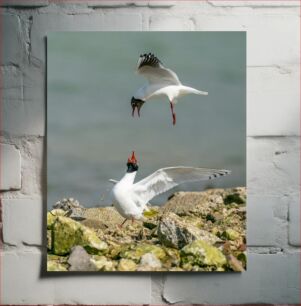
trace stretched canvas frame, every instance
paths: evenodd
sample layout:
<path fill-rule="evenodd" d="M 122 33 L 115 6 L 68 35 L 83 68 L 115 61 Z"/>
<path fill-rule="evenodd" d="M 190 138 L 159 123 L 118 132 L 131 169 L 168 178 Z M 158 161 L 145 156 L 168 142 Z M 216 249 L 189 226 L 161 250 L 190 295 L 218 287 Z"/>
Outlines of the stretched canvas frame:
<path fill-rule="evenodd" d="M 244 271 L 247 265 L 246 246 L 246 32 L 58 32 L 49 34 L 47 41 L 47 161 L 48 195 L 47 218 L 47 271 L 67 273 L 71 271 L 116 272 L 162 271 L 177 272 Z M 120 228 L 123 218 L 113 207 L 110 192 L 113 186 L 109 179 L 120 180 L 124 174 L 128 157 L 134 149 L 140 166 L 137 181 L 163 167 L 182 166 L 229 169 L 232 175 L 214 180 L 181 185 L 153 199 L 144 214 L 143 220 L 128 221 Z M 139 55 L 146 52 L 153 52 L 166 67 L 173 69 L 183 83 L 209 92 L 209 96 L 189 96 L 181 98 L 175 107 L 177 114 L 177 123 L 174 127 L 171 121 L 168 100 L 162 97 L 145 102 L 139 118 L 132 118 L 131 98 L 144 83 L 142 77 L 134 73 Z"/>

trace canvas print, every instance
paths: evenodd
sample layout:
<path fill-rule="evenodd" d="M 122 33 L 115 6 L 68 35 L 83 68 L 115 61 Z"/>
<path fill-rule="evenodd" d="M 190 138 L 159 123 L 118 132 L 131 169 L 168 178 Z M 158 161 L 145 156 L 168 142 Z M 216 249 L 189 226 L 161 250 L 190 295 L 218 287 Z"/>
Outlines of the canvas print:
<path fill-rule="evenodd" d="M 243 272 L 247 269 L 246 233 L 246 32 L 61 32 L 49 34 L 47 38 L 47 272 L 141 272 L 146 271 L 193 272 Z"/>

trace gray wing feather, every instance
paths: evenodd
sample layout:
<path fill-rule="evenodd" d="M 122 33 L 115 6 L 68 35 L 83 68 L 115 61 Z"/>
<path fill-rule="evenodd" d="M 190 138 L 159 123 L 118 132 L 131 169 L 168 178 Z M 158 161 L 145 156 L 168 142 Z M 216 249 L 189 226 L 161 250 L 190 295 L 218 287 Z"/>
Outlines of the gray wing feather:
<path fill-rule="evenodd" d="M 138 61 L 137 66 L 137 73 L 143 76 L 147 79 L 150 84 L 163 83 L 165 83 L 171 85 L 181 85 L 181 83 L 178 77 L 175 72 L 168 68 L 164 67 L 160 60 L 153 55 L 153 54 L 150 53 L 148 54 L 141 55 Z"/>
<path fill-rule="evenodd" d="M 139 197 L 142 201 L 146 203 L 154 197 L 180 184 L 190 182 L 200 181 L 205 180 L 209 180 L 226 175 L 232 173 L 228 170 L 210 169 L 204 168 L 182 167 L 171 167 L 167 168 L 163 168 L 158 170 L 152 174 L 133 185 L 133 190 Z"/>

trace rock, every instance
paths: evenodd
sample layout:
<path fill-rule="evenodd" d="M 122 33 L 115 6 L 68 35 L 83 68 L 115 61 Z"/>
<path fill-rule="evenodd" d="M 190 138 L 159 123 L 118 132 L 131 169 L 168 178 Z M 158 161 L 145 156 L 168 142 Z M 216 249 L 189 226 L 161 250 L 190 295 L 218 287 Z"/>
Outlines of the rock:
<path fill-rule="evenodd" d="M 231 254 L 230 254 L 226 256 L 228 263 L 228 264 L 232 270 L 237 272 L 241 272 L 245 271 L 241 262 L 242 261 L 240 261 Z"/>
<path fill-rule="evenodd" d="M 136 271 L 137 267 L 136 263 L 133 260 L 127 259 L 122 258 L 119 262 L 118 267 L 118 271 Z"/>
<path fill-rule="evenodd" d="M 52 231 L 47 229 L 47 250 L 49 250 L 49 252 L 52 248 L 52 236 L 51 238 L 52 234 Z"/>
<path fill-rule="evenodd" d="M 49 272 L 58 271 L 56 272 L 63 271 L 68 271 L 65 265 L 62 264 L 54 261 L 47 261 L 47 271 Z"/>
<path fill-rule="evenodd" d="M 172 267 L 179 266 L 180 262 L 180 254 L 179 250 L 172 248 L 164 248 L 165 253 L 166 251 L 167 257 L 168 258 L 164 259 L 164 268 L 165 266 L 168 270 Z"/>
<path fill-rule="evenodd" d="M 147 253 L 151 253 L 155 255 L 158 259 L 163 260 L 166 256 L 166 254 L 164 250 L 160 246 L 149 244 L 143 243 L 141 243 L 136 245 L 132 245 L 123 250 L 119 253 L 119 257 L 133 260 L 137 263 L 139 263 L 142 256 Z"/>
<path fill-rule="evenodd" d="M 243 267 L 245 268 L 243 269 L 246 269 L 247 263 L 247 259 L 246 252 L 242 252 L 244 253 L 240 253 L 237 255 L 237 259 L 241 262 Z"/>
<path fill-rule="evenodd" d="M 224 199 L 224 203 L 225 205 L 234 204 L 245 204 L 246 202 L 246 189 L 241 187 L 240 187 L 229 190 L 226 190 L 225 192 Z"/>
<path fill-rule="evenodd" d="M 239 238 L 241 235 L 240 233 L 232 229 L 226 229 L 226 231 L 224 231 L 221 235 L 221 237 L 226 239 L 227 240 L 233 240 L 233 241 Z"/>
<path fill-rule="evenodd" d="M 73 198 L 65 198 L 57 202 L 53 206 L 54 209 L 61 209 L 65 211 L 68 211 L 73 208 L 84 208 L 78 201 Z"/>
<path fill-rule="evenodd" d="M 163 215 L 158 227 L 158 237 L 161 243 L 166 246 L 175 248 L 180 249 L 195 240 L 199 240 L 200 239 L 205 241 L 211 244 L 214 244 L 220 240 L 218 237 L 206 231 L 200 229 L 192 225 L 185 222 L 179 217 L 175 214 L 170 212 Z"/>
<path fill-rule="evenodd" d="M 71 249 L 71 253 L 69 257 L 68 262 L 70 266 L 69 271 L 95 271 L 98 269 L 95 265 L 91 260 L 91 256 L 87 253 L 83 247 L 79 246 L 76 246 Z"/>
<path fill-rule="evenodd" d="M 222 268 L 227 262 L 226 258 L 220 250 L 204 241 L 200 240 L 197 240 L 184 247 L 181 251 L 181 256 L 182 266 L 188 263 L 191 267 L 196 266 L 202 267 L 207 266 L 212 266 L 215 270 L 218 268 Z"/>
<path fill-rule="evenodd" d="M 118 213 L 114 207 L 101 207 L 97 208 L 90 208 L 86 209 L 83 213 L 83 216 L 86 220 L 82 222 L 85 224 L 91 223 L 89 224 L 94 228 L 98 228 L 102 229 L 107 228 L 113 228 L 121 224 L 124 220 L 124 218 Z"/>
<path fill-rule="evenodd" d="M 78 201 L 72 198 L 65 198 L 59 201 L 55 204 L 52 206 L 56 209 L 60 209 L 66 212 L 65 216 L 67 216 L 75 220 L 83 220 L 84 218 L 83 216 L 85 209 Z"/>
<path fill-rule="evenodd" d="M 202 192 L 178 192 L 168 200 L 166 204 L 160 207 L 154 206 L 148 206 L 144 212 L 143 220 L 133 222 L 127 221 L 122 228 L 118 226 L 125 220 L 112 206 L 105 207 L 85 208 L 72 198 L 62 200 L 54 205 L 55 209 L 47 213 L 47 244 L 48 254 L 52 254 L 48 264 L 53 271 L 65 270 L 76 271 L 219 271 L 238 271 L 246 268 L 246 188 L 213 189 Z"/>
<path fill-rule="evenodd" d="M 211 214 L 216 210 L 220 210 L 222 206 L 227 205 L 232 203 L 241 204 L 245 204 L 246 200 L 246 187 L 236 187 L 238 188 L 220 189 L 209 189 L 205 191 L 199 192 L 178 192 L 174 194 L 162 208 L 162 213 L 172 212 L 180 216 L 186 216 L 190 215 L 201 216 L 206 216 L 207 214 Z"/>
<path fill-rule="evenodd" d="M 193 215 L 197 216 L 206 215 L 210 213 L 219 206 L 223 204 L 222 190 L 218 189 L 214 189 L 214 191 L 210 190 L 202 192 L 178 192 L 174 194 L 162 208 L 163 213 L 172 212 L 180 216 L 186 216 Z"/>
<path fill-rule="evenodd" d="M 52 230 L 52 247 L 53 245 L 52 253 L 59 255 L 63 255 L 68 254 L 73 246 L 79 245 L 84 247 L 90 253 L 104 251 L 108 248 L 107 244 L 99 239 L 96 235 L 94 231 L 84 226 L 78 222 L 66 217 L 59 216 L 53 225 Z"/>
<path fill-rule="evenodd" d="M 91 261 L 96 267 L 98 271 L 115 271 L 115 269 L 114 262 L 106 258 L 105 256 L 93 255 Z"/>
<path fill-rule="evenodd" d="M 152 253 L 147 253 L 143 255 L 142 255 L 140 263 L 138 267 L 138 270 L 141 271 L 151 271 L 162 268 L 162 264 L 160 260 Z"/>
<path fill-rule="evenodd" d="M 49 212 L 47 212 L 47 229 L 51 229 L 51 228 L 58 216 L 65 216 L 66 212 L 60 209 L 54 209 Z"/>
<path fill-rule="evenodd" d="M 153 219 L 153 218 L 158 216 L 160 212 L 160 207 L 156 206 L 151 206 L 153 207 L 148 208 L 143 212 L 143 216 L 148 219 Z"/>
<path fill-rule="evenodd" d="M 67 258 L 62 256 L 52 255 L 47 255 L 47 271 L 67 271 L 68 269 L 68 267 Z"/>

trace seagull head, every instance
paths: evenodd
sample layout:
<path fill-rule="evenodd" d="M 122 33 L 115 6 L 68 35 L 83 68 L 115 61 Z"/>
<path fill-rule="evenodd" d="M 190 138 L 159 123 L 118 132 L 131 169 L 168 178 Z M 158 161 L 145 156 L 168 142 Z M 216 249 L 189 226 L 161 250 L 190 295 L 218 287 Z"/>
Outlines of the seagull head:
<path fill-rule="evenodd" d="M 135 152 L 133 151 L 131 156 L 128 158 L 127 165 L 127 172 L 129 173 L 134 172 L 138 170 L 138 167 L 137 160 L 135 156 Z"/>
<path fill-rule="evenodd" d="M 134 118 L 135 110 L 137 107 L 137 111 L 139 118 L 140 116 L 140 110 L 142 106 L 142 105 L 146 102 L 140 99 L 137 99 L 133 96 L 131 100 L 132 111 L 132 115 Z"/>

